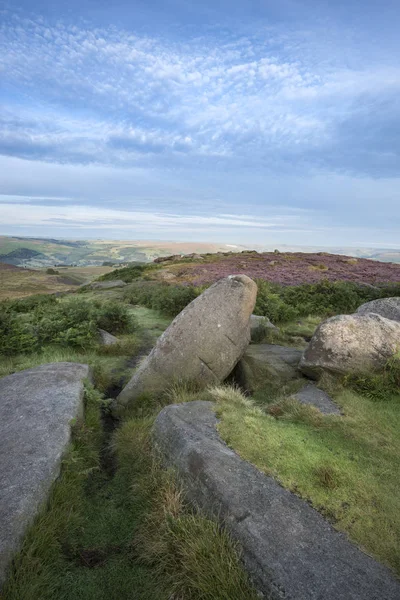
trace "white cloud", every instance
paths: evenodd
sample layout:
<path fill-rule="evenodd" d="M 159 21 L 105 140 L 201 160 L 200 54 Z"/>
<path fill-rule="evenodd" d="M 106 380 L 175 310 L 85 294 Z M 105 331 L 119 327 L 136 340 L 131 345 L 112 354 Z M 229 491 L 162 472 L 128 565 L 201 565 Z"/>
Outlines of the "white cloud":
<path fill-rule="evenodd" d="M 35 110 L 20 106 L 8 107 L 8 118 L 2 118 L 2 144 L 8 153 L 42 158 L 75 162 L 89 161 L 118 164 L 133 163 L 144 153 L 190 153 L 195 155 L 223 157 L 262 154 L 266 148 L 277 150 L 299 146 L 316 147 L 329 140 L 336 117 L 342 117 L 354 110 L 352 104 L 359 95 L 400 88 L 400 69 L 383 65 L 350 69 L 339 60 L 337 65 L 326 60 L 296 47 L 296 34 L 281 42 L 280 53 L 275 39 L 270 34 L 259 37 L 234 39 L 221 43 L 206 37 L 189 42 L 174 42 L 137 35 L 113 29 L 86 29 L 61 24 L 50 26 L 42 20 L 15 19 L 14 25 L 4 22 L 1 28 L 0 63 L 4 77 L 9 83 L 30 89 L 35 97 L 41 93 L 53 106 L 38 103 Z M 72 107 L 88 107 L 81 114 Z"/>
<path fill-rule="evenodd" d="M 16 203 L 1 203 L 1 210 L 0 225 L 4 226 L 45 225 L 53 227 L 62 226 L 72 226 L 77 229 L 81 228 L 97 230 L 115 228 L 121 230 L 139 231 L 150 227 L 156 230 L 166 231 L 179 229 L 186 231 L 196 228 L 225 227 L 255 228 L 268 229 L 281 228 L 283 224 L 283 219 L 271 217 L 271 219 L 257 218 L 250 215 L 227 216 L 221 215 L 211 216 L 174 214 L 154 212 L 119 210 L 80 205 L 54 206 L 45 206 L 38 204 L 20 204 Z"/>

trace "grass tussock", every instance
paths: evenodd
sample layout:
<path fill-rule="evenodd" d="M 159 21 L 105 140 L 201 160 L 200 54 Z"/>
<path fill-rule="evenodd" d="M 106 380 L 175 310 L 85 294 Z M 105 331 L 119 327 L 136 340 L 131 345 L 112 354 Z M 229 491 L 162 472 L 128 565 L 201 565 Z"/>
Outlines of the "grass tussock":
<path fill-rule="evenodd" d="M 224 440 L 244 458 L 264 472 L 273 476 L 285 487 L 312 503 L 314 507 L 331 520 L 336 528 L 347 533 L 354 542 L 400 574 L 400 498 L 398 493 L 400 444 L 399 432 L 400 424 L 400 387 L 387 388 L 384 397 L 378 392 L 369 396 L 337 383 L 328 382 L 335 391 L 335 400 L 343 412 L 343 416 L 323 415 L 314 408 L 284 397 L 277 390 L 275 398 L 271 395 L 263 406 L 257 406 L 252 399 L 243 397 L 239 391 L 228 387 L 211 390 L 210 395 L 217 403 L 217 413 L 220 418 L 219 430 Z M 377 389 L 376 375 L 372 375 L 373 389 Z M 388 366 L 390 378 L 394 377 L 392 368 Z M 389 375 L 383 375 L 384 382 Z"/>
<path fill-rule="evenodd" d="M 224 530 L 215 522 L 191 510 L 185 501 L 184 494 L 172 472 L 161 469 L 157 456 L 153 452 L 150 440 L 151 427 L 153 418 L 129 420 L 116 435 L 116 446 L 118 454 L 124 464 L 129 464 L 134 482 L 132 492 L 147 500 L 147 510 L 133 540 L 133 547 L 139 562 L 151 569 L 164 582 L 170 598 L 181 598 L 197 600 L 231 600 L 239 597 L 244 600 L 255 600 L 256 596 L 240 563 L 238 549 Z M 132 462 L 132 456 L 141 458 Z"/>

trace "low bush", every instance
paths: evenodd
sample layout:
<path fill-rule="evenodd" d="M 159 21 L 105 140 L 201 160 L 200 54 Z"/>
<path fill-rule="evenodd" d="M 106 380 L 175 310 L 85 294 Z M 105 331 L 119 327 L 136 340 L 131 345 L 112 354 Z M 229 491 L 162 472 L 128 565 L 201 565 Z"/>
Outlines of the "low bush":
<path fill-rule="evenodd" d="M 1 302 L 1 309 L 17 313 L 26 313 L 30 312 L 34 310 L 38 307 L 46 307 L 57 304 L 57 297 L 53 294 L 37 294 L 24 298 L 12 300 Z"/>
<path fill-rule="evenodd" d="M 0 312 L 0 336 L 1 342 L 0 349 L 0 353 L 7 356 L 21 353 L 34 351 L 37 347 L 37 340 L 34 334 L 33 328 L 28 324 L 24 322 L 16 315 L 3 309 Z"/>
<path fill-rule="evenodd" d="M 98 278 L 98 281 L 121 280 L 127 283 L 129 283 L 138 278 L 142 277 L 145 272 L 152 269 L 157 268 L 157 265 L 151 263 L 149 264 L 137 263 L 133 263 L 126 267 L 118 268 Z"/>
<path fill-rule="evenodd" d="M 163 283 L 149 281 L 144 282 L 140 281 L 131 285 L 124 295 L 125 300 L 133 304 L 139 304 L 164 313 L 169 316 L 175 316 L 181 312 L 185 307 L 201 293 L 202 289 L 191 286 L 175 286 Z"/>
<path fill-rule="evenodd" d="M 122 333 L 132 333 L 137 327 L 137 323 L 135 318 L 129 311 L 129 309 L 126 305 L 116 301 L 108 301 L 101 304 L 97 310 L 96 319 L 96 323 L 98 327 L 116 335 Z"/>
<path fill-rule="evenodd" d="M 130 333 L 136 329 L 137 323 L 128 306 L 114 301 L 98 302 L 88 301 L 74 297 L 63 301 L 54 298 L 54 302 L 33 302 L 30 306 L 31 313 L 27 315 L 19 315 L 21 306 L 17 304 L 17 311 L 10 304 L 0 310 L 0 332 L 2 339 L 0 354 L 8 356 L 24 352 L 28 353 L 40 351 L 45 345 L 57 345 L 86 350 L 98 344 L 98 328 L 105 329 L 113 334 Z"/>
<path fill-rule="evenodd" d="M 394 396 L 399 394 L 400 390 L 400 356 L 398 355 L 388 360 L 383 370 L 379 372 L 375 372 L 367 373 L 362 375 L 358 374 L 349 374 L 344 377 L 343 384 L 371 400 L 382 401 L 391 400 Z"/>
<path fill-rule="evenodd" d="M 314 284 L 304 284 L 297 286 L 284 286 L 257 279 L 258 291 L 255 313 L 260 315 L 267 316 L 273 322 L 286 322 L 303 316 L 314 315 L 326 317 L 338 314 L 346 314 L 353 313 L 362 304 L 371 300 L 392 296 L 400 294 L 400 286 L 389 285 L 379 288 L 364 286 L 350 282 L 332 282 L 326 279 Z"/>

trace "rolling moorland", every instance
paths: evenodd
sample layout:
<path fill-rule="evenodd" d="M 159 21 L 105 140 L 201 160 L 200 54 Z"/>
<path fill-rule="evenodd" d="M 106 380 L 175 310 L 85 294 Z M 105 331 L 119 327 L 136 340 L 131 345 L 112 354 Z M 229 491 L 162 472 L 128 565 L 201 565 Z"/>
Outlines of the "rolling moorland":
<path fill-rule="evenodd" d="M 235 252 L 252 249 L 262 252 L 272 251 L 276 248 L 282 252 L 290 253 L 297 252 L 314 253 L 322 251 L 359 258 L 367 258 L 384 262 L 400 263 L 400 251 L 395 249 L 350 248 L 342 247 L 331 248 L 299 247 L 287 245 L 256 245 L 251 247 L 243 245 L 193 242 L 151 241 L 80 240 L 59 240 L 55 239 L 0 236 L 0 262 L 22 267 L 33 269 L 58 266 L 101 266 L 105 263 L 113 264 L 133 262 L 152 262 L 155 258 L 174 254 L 211 253 L 231 251 Z"/>
<path fill-rule="evenodd" d="M 320 378 L 317 386 L 332 397 L 341 414 L 325 416 L 314 408 L 292 400 L 300 381 L 258 374 L 250 392 L 238 387 L 238 380 L 201 390 L 189 382 L 168 386 L 163 393 L 143 395 L 140 400 L 117 415 L 112 411 L 113 402 L 175 316 L 214 282 L 233 273 L 244 273 L 256 281 L 258 290 L 254 314 L 266 318 L 249 348 L 264 344 L 304 351 L 320 322 L 334 315 L 355 313 L 359 306 L 374 299 L 400 296 L 400 265 L 321 253 L 247 252 L 230 254 L 203 254 L 194 258 L 175 257 L 158 263 L 136 264 L 92 275 L 76 291 L 56 296 L 49 287 L 40 294 L 18 299 L 18 286 L 0 306 L 0 373 L 3 377 L 44 363 L 70 361 L 91 365 L 94 382 L 86 384 L 85 420 L 74 425 L 72 442 L 64 458 L 61 474 L 53 487 L 48 502 L 27 533 L 24 544 L 11 565 L 1 596 L 2 600 L 108 600 L 112 599 L 163 600 L 183 598 L 194 600 L 255 600 L 257 593 L 241 563 L 241 548 L 225 528 L 190 505 L 175 473 L 162 469 L 153 449 L 151 433 L 155 418 L 164 406 L 197 400 L 213 401 L 219 419 L 218 432 L 229 447 L 315 509 L 337 530 L 343 532 L 353 543 L 400 576 L 399 434 L 400 416 L 400 359 L 394 356 L 381 370 L 359 375 L 327 375 Z M 100 343 L 98 328 L 117 336 L 117 342 L 109 346 Z M 106 285 L 118 280 L 125 283 L 121 287 L 93 289 L 91 282 L 95 276 Z M 15 272 L 13 267 L 4 270 L 4 277 Z"/>

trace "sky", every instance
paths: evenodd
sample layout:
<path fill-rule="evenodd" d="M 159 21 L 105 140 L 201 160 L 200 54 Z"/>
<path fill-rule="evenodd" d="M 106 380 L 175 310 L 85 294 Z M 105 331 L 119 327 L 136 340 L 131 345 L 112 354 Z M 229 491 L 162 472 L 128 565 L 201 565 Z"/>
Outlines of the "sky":
<path fill-rule="evenodd" d="M 79 238 L 192 240 L 229 243 L 400 248 L 400 13 L 398 0 L 203 0 L 106 0 L 18 0 L 0 3 L 0 234 Z"/>

